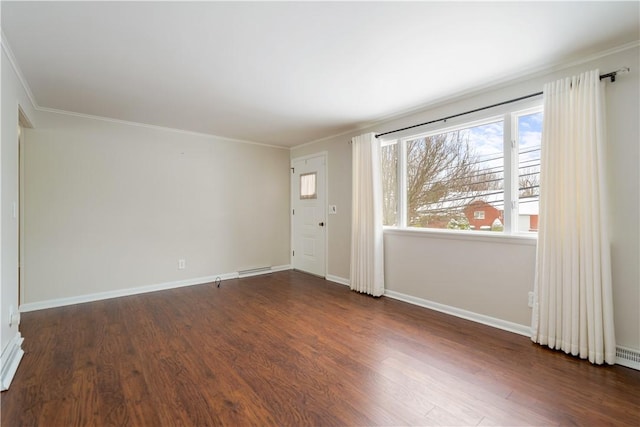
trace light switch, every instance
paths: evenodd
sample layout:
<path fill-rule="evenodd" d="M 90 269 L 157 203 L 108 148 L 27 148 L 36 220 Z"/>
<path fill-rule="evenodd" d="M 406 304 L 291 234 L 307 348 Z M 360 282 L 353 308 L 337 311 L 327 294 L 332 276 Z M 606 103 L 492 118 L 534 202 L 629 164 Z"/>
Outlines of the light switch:
<path fill-rule="evenodd" d="M 337 213 L 337 209 L 336 205 L 329 205 L 329 214 L 335 214 Z"/>

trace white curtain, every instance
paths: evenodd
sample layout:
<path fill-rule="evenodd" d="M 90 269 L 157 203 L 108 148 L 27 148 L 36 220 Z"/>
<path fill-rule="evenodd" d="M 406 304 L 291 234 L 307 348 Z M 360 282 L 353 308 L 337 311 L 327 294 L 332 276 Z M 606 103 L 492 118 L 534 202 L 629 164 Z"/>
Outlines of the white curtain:
<path fill-rule="evenodd" d="M 615 364 L 615 345 L 609 239 L 607 231 L 608 221 L 606 209 L 605 164 L 604 160 L 605 136 L 604 82 L 600 83 L 599 70 L 575 76 L 544 85 L 544 113 L 542 139 L 540 215 L 532 324 L 532 341 L 558 349 L 597 364 Z"/>
<path fill-rule="evenodd" d="M 382 185 L 380 169 L 380 145 L 372 132 L 352 139 L 352 221 L 350 286 L 352 290 L 380 297 L 384 292 L 383 245 L 382 214 Z"/>

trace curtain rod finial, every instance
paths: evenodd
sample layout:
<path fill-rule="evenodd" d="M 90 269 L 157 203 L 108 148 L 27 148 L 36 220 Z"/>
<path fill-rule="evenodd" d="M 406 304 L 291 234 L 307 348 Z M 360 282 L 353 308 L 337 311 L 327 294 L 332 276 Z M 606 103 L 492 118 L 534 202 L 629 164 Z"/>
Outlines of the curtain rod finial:
<path fill-rule="evenodd" d="M 611 74 L 610 78 L 612 83 L 616 81 L 616 77 L 618 74 L 623 75 L 621 74 L 626 74 L 630 72 L 630 68 L 625 66 L 612 73 Z"/>

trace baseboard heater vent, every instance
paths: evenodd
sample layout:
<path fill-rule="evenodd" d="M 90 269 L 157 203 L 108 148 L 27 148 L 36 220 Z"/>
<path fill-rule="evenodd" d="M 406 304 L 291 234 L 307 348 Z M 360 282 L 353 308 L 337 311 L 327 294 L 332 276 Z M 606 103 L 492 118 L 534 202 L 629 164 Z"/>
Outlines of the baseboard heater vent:
<path fill-rule="evenodd" d="M 259 275 L 272 273 L 272 269 L 271 266 L 264 266 L 266 267 L 261 267 L 243 270 L 238 271 L 238 277 L 240 278 L 244 278 Z"/>
<path fill-rule="evenodd" d="M 640 353 L 639 351 L 626 348 L 622 347 L 616 347 L 616 363 L 623 366 L 638 370 L 640 370 Z"/>

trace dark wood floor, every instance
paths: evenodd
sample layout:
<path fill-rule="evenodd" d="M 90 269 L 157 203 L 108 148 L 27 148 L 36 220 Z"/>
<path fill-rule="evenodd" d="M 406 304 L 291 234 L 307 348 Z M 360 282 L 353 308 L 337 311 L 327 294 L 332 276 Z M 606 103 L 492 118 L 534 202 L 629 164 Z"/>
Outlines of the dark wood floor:
<path fill-rule="evenodd" d="M 1 393 L 1 426 L 139 425 L 144 426 L 185 425 L 276 426 L 377 425 L 638 425 L 640 418 L 640 372 L 622 367 L 599 367 L 530 343 L 530 339 L 386 298 L 376 299 L 352 292 L 345 287 L 291 270 L 266 276 L 223 282 L 222 286 L 203 285 L 28 313 L 22 316 L 25 355 L 9 391 Z"/>

